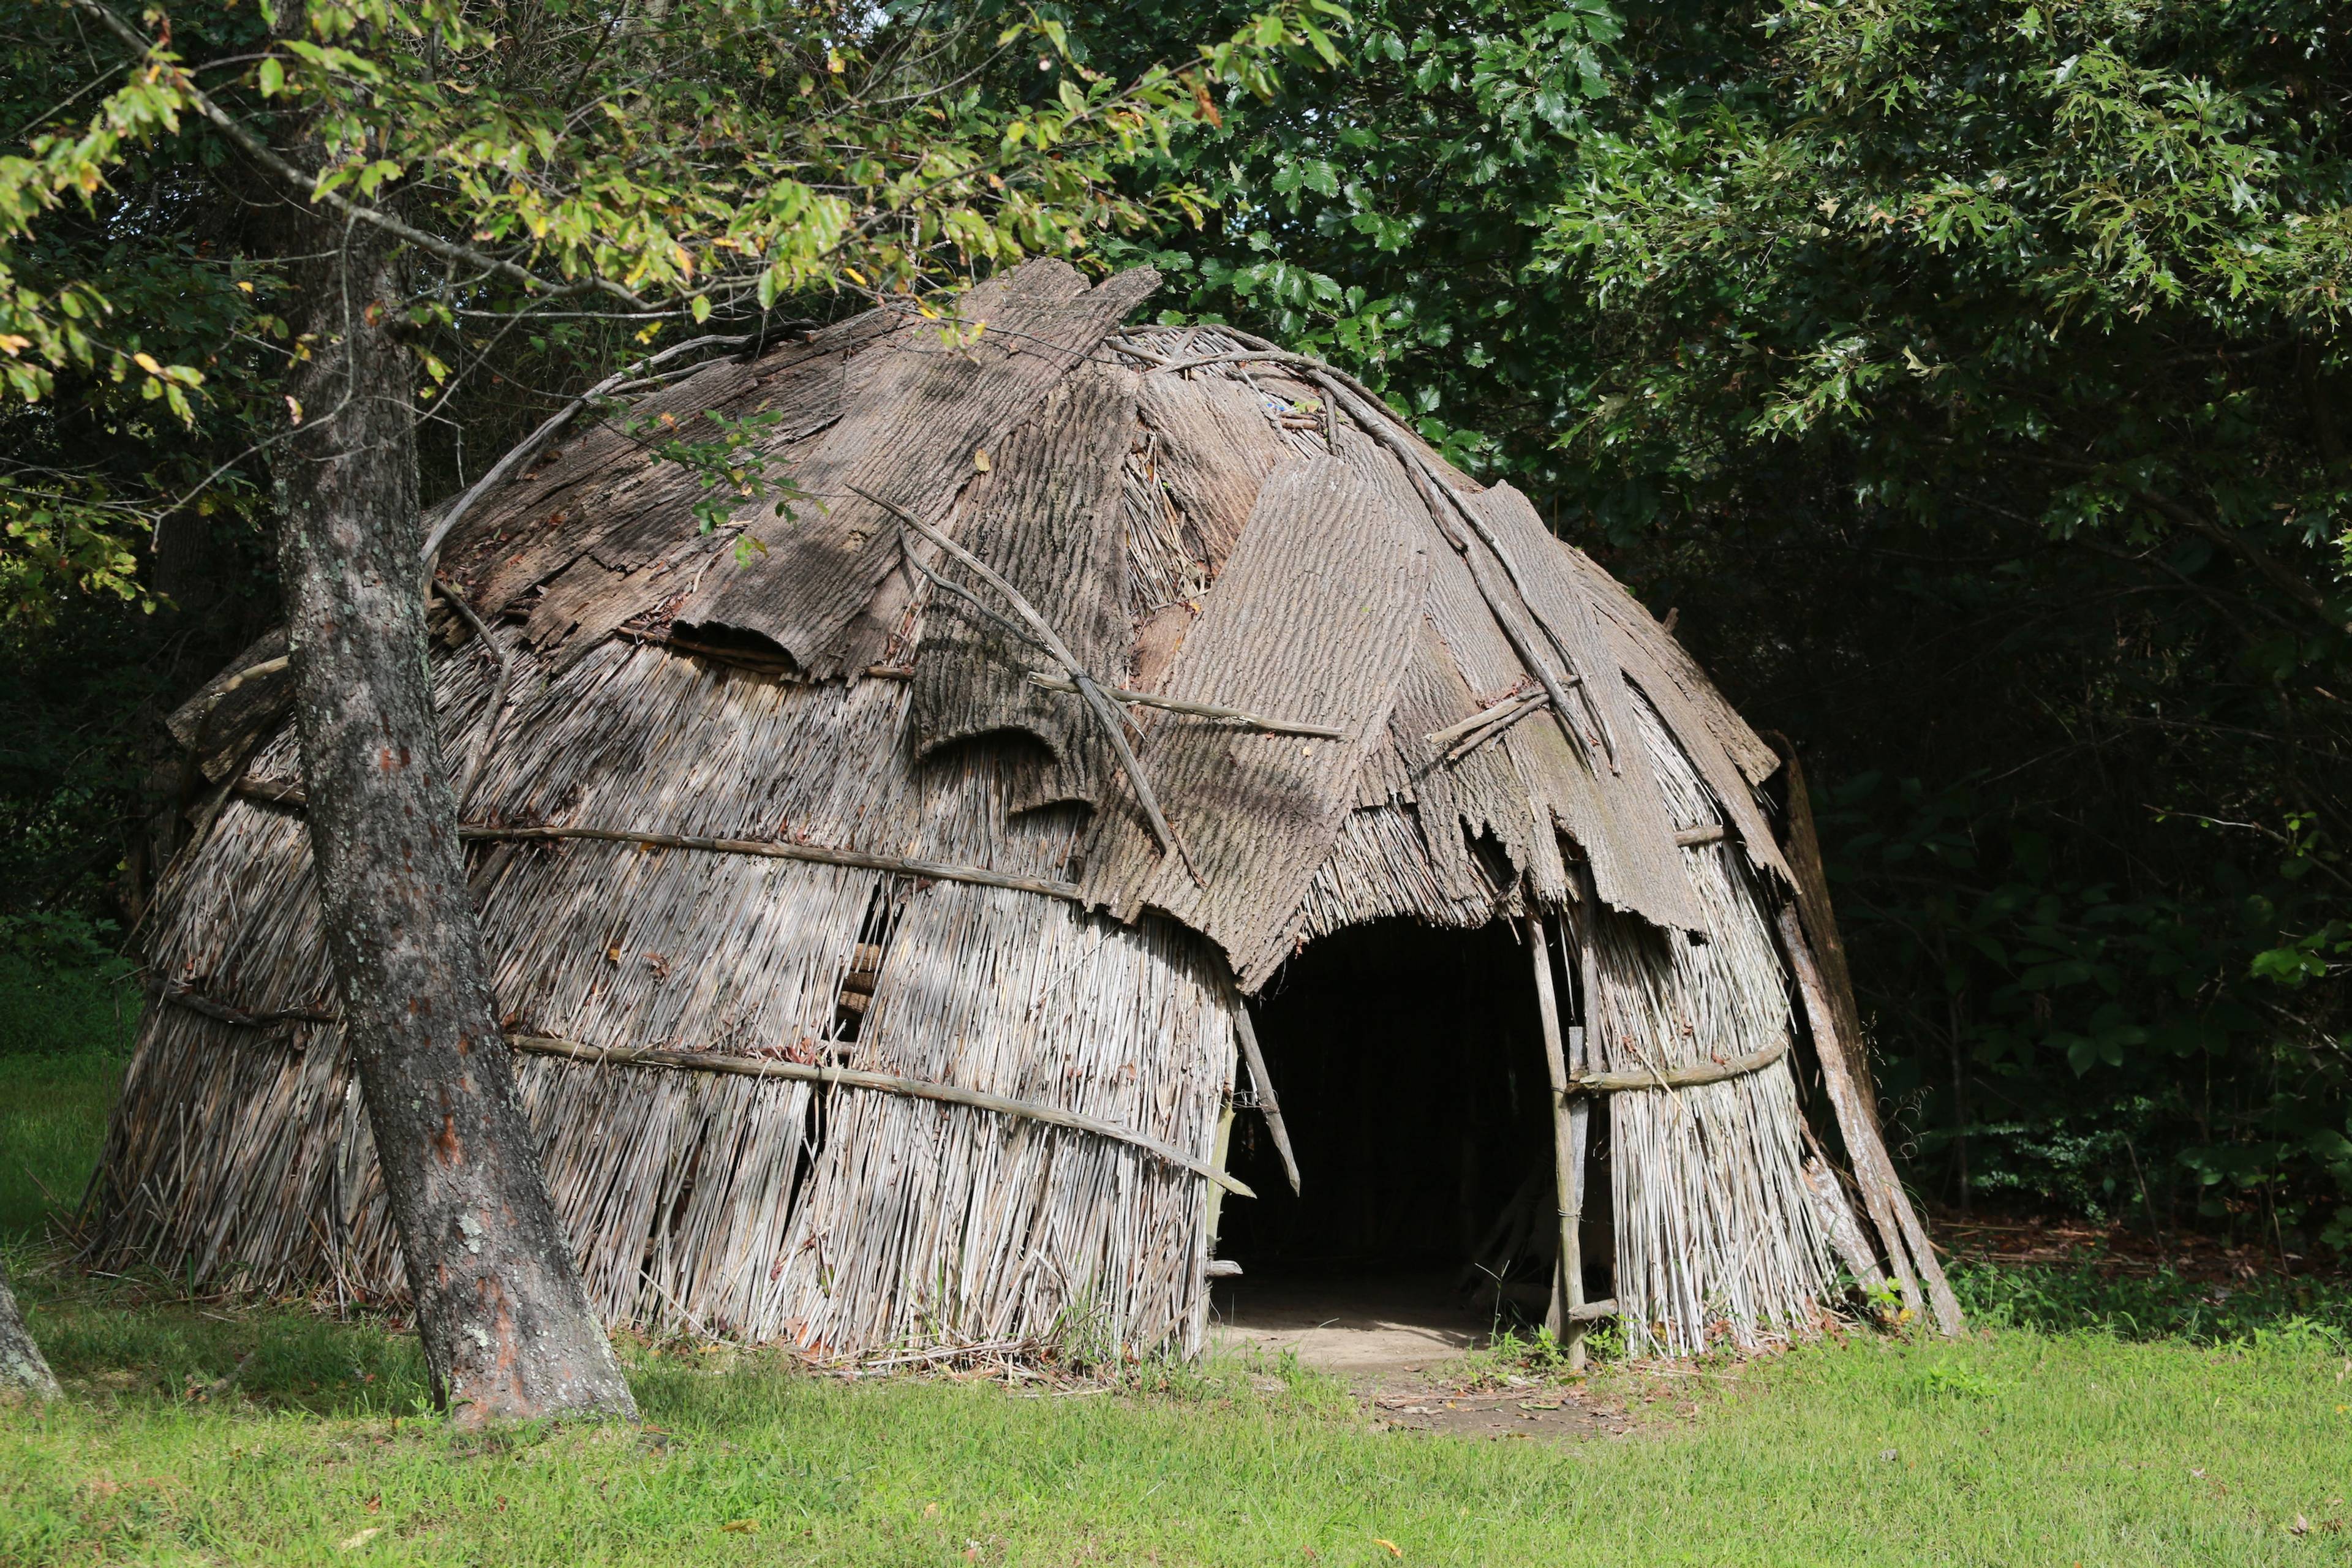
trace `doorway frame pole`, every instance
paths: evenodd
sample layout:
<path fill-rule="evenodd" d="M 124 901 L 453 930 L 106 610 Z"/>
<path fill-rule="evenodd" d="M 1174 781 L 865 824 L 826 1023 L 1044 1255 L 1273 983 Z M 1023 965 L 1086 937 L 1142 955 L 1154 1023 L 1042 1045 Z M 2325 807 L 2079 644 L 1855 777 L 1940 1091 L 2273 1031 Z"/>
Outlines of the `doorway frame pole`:
<path fill-rule="evenodd" d="M 1246 998 L 1236 986 L 1234 1004 L 1236 1037 L 1249 1071 L 1260 1110 L 1274 1142 L 1294 1194 L 1301 1193 L 1300 1172 L 1279 1103 L 1256 1037 Z"/>
<path fill-rule="evenodd" d="M 1526 916 L 1526 931 L 1531 956 L 1547 1068 L 1552 1094 L 1557 1212 L 1559 1218 L 1559 1266 L 1554 1281 L 1548 1325 L 1564 1345 L 1570 1372 L 1584 1371 L 1586 1358 L 1580 1223 L 1583 1154 L 1588 1127 L 1588 1108 L 1582 1098 L 1571 1095 L 1557 991 L 1552 973 L 1549 923 L 1539 911 Z"/>

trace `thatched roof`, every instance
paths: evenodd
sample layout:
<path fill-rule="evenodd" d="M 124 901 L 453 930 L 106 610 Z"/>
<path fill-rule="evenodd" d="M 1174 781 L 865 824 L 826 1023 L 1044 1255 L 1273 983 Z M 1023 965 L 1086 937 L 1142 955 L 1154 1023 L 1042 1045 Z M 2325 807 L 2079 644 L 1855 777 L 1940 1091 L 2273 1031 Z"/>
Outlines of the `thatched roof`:
<path fill-rule="evenodd" d="M 912 665 L 911 732 L 918 760 L 982 736 L 1034 742 L 1013 808 L 1071 801 L 1095 809 L 1075 862 L 1086 900 L 1130 921 L 1156 909 L 1210 937 L 1254 991 L 1293 948 L 1310 900 L 1328 930 L 1335 889 L 1316 889 L 1359 805 L 1404 814 L 1382 839 L 1420 847 L 1391 874 L 1413 887 L 1359 890 L 1383 907 L 1451 923 L 1485 921 L 1501 897 L 1568 898 L 1559 833 L 1588 859 L 1601 900 L 1663 927 L 1692 928 L 1698 919 L 1659 789 L 1638 761 L 1636 706 L 1646 700 L 1721 803 L 1754 863 L 1779 876 L 1778 852 L 1751 795 L 1779 762 L 1643 608 L 1580 552 L 1554 539 L 1517 489 L 1471 483 L 1379 409 L 1368 432 L 1291 356 L 1239 360 L 1255 341 L 1207 328 L 1115 329 L 1157 282 L 1139 268 L 1090 289 L 1066 265 L 1037 261 L 974 291 L 962 314 L 986 328 L 971 348 L 950 346 L 934 321 L 873 310 L 757 363 L 708 369 L 646 400 L 636 418 L 772 416 L 771 460 L 806 493 L 783 518 L 747 507 L 748 564 L 730 538 L 695 532 L 692 477 L 645 457 L 644 438 L 610 424 L 541 464 L 467 524 L 444 560 L 484 615 L 525 615 L 534 651 L 562 669 L 620 632 L 729 651 L 803 680 L 864 680 Z M 1053 661 L 905 573 L 894 506 L 944 529 L 1013 583 L 1102 682 L 1345 730 L 1345 741 L 1300 740 L 1145 710 L 1141 767 L 1192 864 L 1162 854 L 1084 702 L 1029 679 Z M 1534 681 L 1501 618 L 1509 616 L 1574 697 L 1569 722 L 1526 721 L 1452 764 L 1430 738 Z M 1448 542 L 1468 531 L 1427 504 L 1432 479 L 1500 544 L 1510 567 Z"/>
<path fill-rule="evenodd" d="M 517 1037 L 552 1042 L 522 1068 L 555 1195 L 602 1311 L 856 1351 L 908 1340 L 992 1343 L 1085 1321 L 1115 1343 L 1201 1342 L 1205 1160 L 1232 1075 L 1239 1001 L 1315 937 L 1391 914 L 1465 928 L 1536 909 L 1576 911 L 1601 999 L 1577 1071 L 1660 1074 L 1753 1058 L 1774 1066 L 1700 1088 L 1616 1095 L 1620 1296 L 1634 1324 L 1674 1347 L 1803 1321 L 1827 1274 L 1785 1052 L 1794 1026 L 1764 900 L 1785 872 L 1754 793 L 1777 761 L 1650 616 L 1507 485 L 1478 487 L 1337 374 L 1223 329 L 1122 326 L 1157 281 L 1142 268 L 1093 286 L 1060 262 L 1033 262 L 971 292 L 961 343 L 925 318 L 876 310 L 756 360 L 705 367 L 546 453 L 467 516 L 441 556 L 445 576 L 492 628 L 491 647 L 447 616 L 436 685 L 499 1008 Z M 179 721 L 224 792 L 157 901 L 154 965 L 189 1007 L 155 1009 L 117 1121 L 98 1204 L 106 1256 L 183 1258 L 198 1275 L 388 1294 L 401 1279 L 317 931 L 294 750 L 258 676 Z M 650 431 L 692 437 L 703 414 L 757 419 L 766 471 L 797 485 L 785 516 L 766 498 L 705 534 L 693 475 L 652 455 Z M 1053 1109 L 1119 1135 L 890 1093 L 826 1095 L 809 1078 L 824 1067 Z M 603 1050 L 699 1053 L 802 1075 L 751 1079 L 581 1064 Z M 1130 758 L 1068 677 L 1123 692 Z"/>

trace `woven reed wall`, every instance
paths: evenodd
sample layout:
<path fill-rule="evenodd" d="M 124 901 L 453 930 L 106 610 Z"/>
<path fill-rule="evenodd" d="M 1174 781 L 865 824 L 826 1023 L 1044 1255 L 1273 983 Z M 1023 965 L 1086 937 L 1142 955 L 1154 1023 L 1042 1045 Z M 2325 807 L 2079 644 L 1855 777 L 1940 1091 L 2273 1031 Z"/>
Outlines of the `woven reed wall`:
<path fill-rule="evenodd" d="M 608 1321 L 728 1331 L 841 1352 L 1036 1339 L 1067 1326 L 1128 1347 L 1198 1346 L 1203 1183 L 1124 1143 L 971 1110 L 804 1084 L 523 1057 L 519 1084 L 593 1300 Z M 510 1029 L 591 1043 L 778 1056 L 920 1078 L 1079 1110 L 1206 1158 L 1233 1058 L 1230 982 L 1196 938 L 1159 921 L 1126 929 L 1031 893 L 787 861 L 577 842 L 471 847 L 493 988 Z M 905 682 L 796 685 L 615 641 L 549 679 L 532 664 L 467 818 L 587 823 L 716 837 L 777 837 L 1058 878 L 1076 826 L 1069 811 L 1004 812 L 1017 766 L 984 745 L 916 769 L 904 754 Z M 403 1277 L 356 1091 L 336 1027 L 298 1022 L 252 1029 L 162 1005 L 151 1010 L 106 1159 L 97 1221 L 103 1265 L 146 1261 L 197 1281 L 272 1290 L 319 1285 L 369 1300 L 397 1296 Z M 160 973 L 249 1012 L 332 1007 L 299 816 L 236 798 L 163 888 L 154 927 Z M 478 738 L 490 684 L 488 661 L 468 650 L 439 660 L 436 692 L 458 756 Z M 861 940 L 884 950 L 872 1003 L 854 1042 L 836 1039 L 835 1000 Z M 279 737 L 257 758 L 254 775 L 293 781 L 291 737 Z"/>
<path fill-rule="evenodd" d="M 1630 1349 L 1695 1353 L 1725 1338 L 1743 1346 L 1811 1331 L 1834 1275 L 1825 1234 L 1802 1177 L 1804 1124 L 1790 1060 L 1786 1057 L 1761 1070 L 1709 1085 L 1620 1091 L 1609 1097 L 1612 1198 L 1616 1231 L 1616 1293 Z M 1665 1069 L 1738 1060 L 1787 1043 L 1794 1026 L 1790 985 L 1751 871 L 1735 843 L 1722 838 L 1681 850 L 1705 922 L 1698 936 L 1663 931 L 1614 911 L 1587 912 L 1599 984 L 1580 1067 L 1614 1071 Z M 1647 701 L 1636 700 L 1644 749 L 1677 830 L 1719 826 L 1720 808 Z"/>

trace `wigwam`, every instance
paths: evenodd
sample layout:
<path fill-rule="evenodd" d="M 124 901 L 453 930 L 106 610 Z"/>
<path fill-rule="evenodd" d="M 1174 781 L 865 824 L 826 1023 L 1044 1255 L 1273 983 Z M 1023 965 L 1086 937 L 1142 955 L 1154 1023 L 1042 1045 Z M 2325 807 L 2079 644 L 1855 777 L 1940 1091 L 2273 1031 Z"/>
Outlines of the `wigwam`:
<path fill-rule="evenodd" d="M 1463 1214 L 1504 1217 L 1454 1258 L 1525 1279 L 1569 1334 L 1613 1318 L 1634 1347 L 1681 1351 L 1807 1331 L 1844 1271 L 1895 1278 L 1949 1329 L 1958 1316 L 1880 1142 L 1802 810 L 1779 837 L 1764 788 L 1782 766 L 1649 615 L 1505 484 L 1483 488 L 1447 465 L 1346 376 L 1232 330 L 1125 326 L 1157 280 L 1140 268 L 1090 287 L 1068 266 L 1036 261 L 971 291 L 962 343 L 917 316 L 875 310 L 756 359 L 709 364 L 514 465 L 446 533 L 435 682 L 496 993 L 556 1202 L 605 1317 L 862 1355 L 1020 1345 L 1066 1335 L 1133 1353 L 1203 1345 L 1216 1224 L 1246 1210 L 1231 1131 L 1268 1138 L 1305 1197 L 1349 1184 L 1316 1168 L 1318 1139 L 1373 1175 L 1451 1136 L 1415 1117 L 1433 1084 L 1489 1072 L 1536 1121 L 1541 1143 L 1461 1177 Z M 157 990 L 92 1199 L 93 1256 L 233 1287 L 394 1298 L 403 1278 L 320 943 L 293 741 L 279 718 L 278 649 L 260 647 L 176 719 L 209 787 L 148 922 Z M 1399 984 L 1446 999 L 1453 970 L 1410 956 L 1469 931 L 1520 954 L 1507 979 L 1459 995 L 1461 1028 L 1356 1057 L 1355 1088 L 1386 1106 L 1379 1135 L 1336 1141 L 1303 1090 L 1285 1121 L 1272 1090 L 1308 1047 L 1249 1016 L 1333 938 L 1379 921 L 1398 933 Z M 696 474 L 652 456 L 646 430 L 690 429 L 705 410 L 753 421 L 767 472 L 795 486 L 703 532 Z M 1818 1084 L 1853 1175 L 1833 1175 L 1800 1104 Z"/>

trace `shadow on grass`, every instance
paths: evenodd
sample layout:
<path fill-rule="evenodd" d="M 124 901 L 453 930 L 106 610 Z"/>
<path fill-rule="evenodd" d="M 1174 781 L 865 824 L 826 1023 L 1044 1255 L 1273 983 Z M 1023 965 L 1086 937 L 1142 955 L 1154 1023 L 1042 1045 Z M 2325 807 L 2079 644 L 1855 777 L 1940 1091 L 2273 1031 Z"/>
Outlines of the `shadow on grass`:
<path fill-rule="evenodd" d="M 19 1296 L 55 1373 L 72 1388 L 103 1400 L 158 1400 L 200 1405 L 243 1398 L 270 1408 L 342 1417 L 416 1414 L 426 1407 L 427 1385 L 423 1359 L 414 1335 L 388 1331 L 383 1322 L 359 1318 L 338 1321 L 293 1306 L 251 1306 L 225 1310 L 216 1305 L 178 1299 L 165 1288 L 125 1280 L 86 1279 L 37 1266 L 15 1268 Z"/>
<path fill-rule="evenodd" d="M 1951 1265 L 1950 1279 L 1973 1328 L 2029 1329 L 2049 1333 L 2095 1332 L 2131 1342 L 2213 1345 L 2256 1342 L 2270 1335 L 2322 1335 L 2352 1342 L 2352 1280 L 2339 1276 L 2260 1275 L 2221 1284 L 2164 1267 L 2147 1272 L 2121 1273 L 2095 1252 L 2062 1264 L 1999 1265 L 1964 1258 Z"/>

